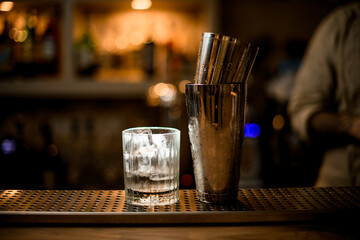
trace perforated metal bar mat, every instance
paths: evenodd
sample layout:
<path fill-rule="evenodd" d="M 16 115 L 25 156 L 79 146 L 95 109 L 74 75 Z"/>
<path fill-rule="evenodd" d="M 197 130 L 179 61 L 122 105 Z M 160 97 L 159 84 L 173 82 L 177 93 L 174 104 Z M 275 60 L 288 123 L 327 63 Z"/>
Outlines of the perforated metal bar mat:
<path fill-rule="evenodd" d="M 136 206 L 125 203 L 125 190 L 0 190 L 0 222 L 15 223 L 21 222 L 26 223 L 106 223 L 118 224 L 179 223 L 234 223 L 257 222 L 302 221 L 333 218 L 359 216 L 360 202 L 360 187 L 343 187 L 341 188 L 273 188 L 243 189 L 239 190 L 238 203 L 223 205 L 215 205 L 199 202 L 196 190 L 180 190 L 180 199 L 178 203 L 171 205 L 148 207 Z"/>

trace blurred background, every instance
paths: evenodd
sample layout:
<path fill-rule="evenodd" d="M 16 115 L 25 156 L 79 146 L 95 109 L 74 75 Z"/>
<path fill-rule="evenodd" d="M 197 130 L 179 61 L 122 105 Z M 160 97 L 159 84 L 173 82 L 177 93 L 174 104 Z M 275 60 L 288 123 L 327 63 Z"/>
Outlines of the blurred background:
<path fill-rule="evenodd" d="M 344 2 L 329 0 L 119 0 L 32 0 L 28 1 L 0 1 L 0 188 L 31 189 L 123 189 L 122 145 L 121 132 L 126 128 L 140 126 L 169 126 L 181 129 L 181 188 L 194 188 L 193 171 L 187 129 L 187 116 L 185 108 L 184 93 L 185 84 L 193 80 L 201 34 L 208 31 L 224 34 L 255 43 L 261 48 L 249 80 L 245 138 L 240 186 L 245 187 L 281 187 L 312 186 L 318 169 L 321 152 L 306 145 L 291 131 L 286 111 L 287 102 L 292 90 L 293 78 L 309 40 L 320 21 L 333 9 Z"/>

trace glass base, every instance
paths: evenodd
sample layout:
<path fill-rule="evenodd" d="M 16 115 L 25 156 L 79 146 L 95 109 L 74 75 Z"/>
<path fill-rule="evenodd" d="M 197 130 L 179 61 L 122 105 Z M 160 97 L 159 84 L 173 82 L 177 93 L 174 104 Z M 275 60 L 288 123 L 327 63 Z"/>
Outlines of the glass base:
<path fill-rule="evenodd" d="M 154 193 L 135 191 L 130 189 L 126 189 L 125 198 L 125 202 L 131 204 L 141 206 L 149 206 L 164 205 L 168 205 L 175 204 L 179 199 L 179 193 L 178 189 L 176 189 L 164 192 L 158 192 Z"/>

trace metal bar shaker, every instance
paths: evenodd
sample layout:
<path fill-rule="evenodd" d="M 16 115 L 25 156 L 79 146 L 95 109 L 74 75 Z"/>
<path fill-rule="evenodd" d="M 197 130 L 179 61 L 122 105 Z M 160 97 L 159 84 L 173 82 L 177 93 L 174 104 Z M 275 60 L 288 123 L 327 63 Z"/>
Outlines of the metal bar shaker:
<path fill-rule="evenodd" d="M 194 169 L 195 179 L 200 201 L 214 203 L 220 203 L 230 201 L 237 198 L 238 187 L 240 174 L 241 151 L 243 144 L 245 120 L 246 94 L 246 82 L 236 84 L 206 85 L 204 84 L 186 84 L 186 101 L 188 116 L 188 126 Z"/>
<path fill-rule="evenodd" d="M 199 195 L 200 201 L 212 203 L 221 203 L 237 199 L 238 188 L 240 175 L 241 151 L 243 146 L 247 89 L 247 80 L 258 52 L 258 48 L 249 43 L 242 42 L 235 38 L 212 33 L 203 33 L 198 55 L 197 66 L 194 80 L 195 84 L 186 84 L 186 102 L 188 117 L 188 127 L 196 186 Z"/>

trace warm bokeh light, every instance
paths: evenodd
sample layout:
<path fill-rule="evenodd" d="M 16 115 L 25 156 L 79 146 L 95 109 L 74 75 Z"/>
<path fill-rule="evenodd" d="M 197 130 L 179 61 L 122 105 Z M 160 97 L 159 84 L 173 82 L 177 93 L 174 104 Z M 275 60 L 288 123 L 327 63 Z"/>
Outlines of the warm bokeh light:
<path fill-rule="evenodd" d="M 115 50 L 116 46 L 115 48 L 115 42 L 113 37 L 112 36 L 108 36 L 104 38 L 102 44 L 103 48 L 108 52 L 113 52 L 111 51 Z"/>
<path fill-rule="evenodd" d="M 115 41 L 115 44 L 118 49 L 122 50 L 127 48 L 129 44 L 129 40 L 125 35 L 121 35 L 117 37 Z"/>
<path fill-rule="evenodd" d="M 9 32 L 9 36 L 11 39 L 15 39 L 16 36 L 19 30 L 16 28 L 12 28 Z"/>
<path fill-rule="evenodd" d="M 17 42 L 23 42 L 27 39 L 28 35 L 28 31 L 24 30 L 20 30 L 22 31 L 18 31 L 18 33 L 17 33 L 15 38 L 13 39 Z"/>
<path fill-rule="evenodd" d="M 284 127 L 285 121 L 283 115 L 279 114 L 277 114 L 273 119 L 273 128 L 276 130 L 280 130 Z"/>
<path fill-rule="evenodd" d="M 11 11 L 14 5 L 14 2 L 10 1 L 4 1 L 0 3 L 0 11 Z"/>
<path fill-rule="evenodd" d="M 154 86 L 150 87 L 148 93 L 148 101 L 149 105 L 154 106 L 156 106 L 161 104 L 165 105 L 169 105 L 175 100 L 177 92 L 177 90 L 176 86 L 172 84 L 163 83 L 159 83 Z"/>
<path fill-rule="evenodd" d="M 176 87 L 172 84 L 159 83 L 154 86 L 154 93 L 158 96 L 164 101 L 171 101 L 175 98 L 176 92 Z"/>
<path fill-rule="evenodd" d="M 156 96 L 162 96 L 166 94 L 167 92 L 167 84 L 163 83 L 159 83 L 155 85 L 153 89 L 154 92 Z"/>
<path fill-rule="evenodd" d="M 15 41 L 16 42 L 23 42 L 27 39 L 28 35 L 28 31 L 26 30 L 19 30 L 16 28 L 12 28 L 9 32 L 9 37 Z"/>
<path fill-rule="evenodd" d="M 58 155 L 58 149 L 56 145 L 52 144 L 48 146 L 47 151 L 48 155 L 52 157 L 54 157 Z"/>
<path fill-rule="evenodd" d="M 181 176 L 181 180 L 180 180 L 182 185 L 186 187 L 188 187 L 192 185 L 194 180 L 192 175 L 188 174 L 185 174 Z"/>
<path fill-rule="evenodd" d="M 23 30 L 21 29 L 25 29 L 26 25 L 26 13 L 24 12 L 20 12 L 16 14 L 12 14 L 13 20 L 14 25 L 13 26 L 18 29 Z"/>
<path fill-rule="evenodd" d="M 134 32 L 130 33 L 129 39 L 131 44 L 135 45 L 139 45 L 143 43 L 144 41 L 144 35 L 140 32 Z"/>
<path fill-rule="evenodd" d="M 150 8 L 152 4 L 151 0 L 132 0 L 131 5 L 132 8 L 136 10 L 143 10 L 148 9 Z"/>
<path fill-rule="evenodd" d="M 3 33 L 5 29 L 5 18 L 4 14 L 0 14 L 0 35 L 3 34 Z"/>
<path fill-rule="evenodd" d="M 185 88 L 186 84 L 191 83 L 191 81 L 187 80 L 182 80 L 179 84 L 179 90 L 181 93 L 185 93 L 186 87 Z"/>
<path fill-rule="evenodd" d="M 204 29 L 202 24 L 194 24 L 194 19 L 190 16 L 181 12 L 168 12 L 155 9 L 151 11 L 140 12 L 136 11 L 115 11 L 111 14 L 105 15 L 98 15 L 94 13 L 90 15 L 89 32 L 95 42 L 101 43 L 97 49 L 100 52 L 109 52 L 109 44 L 103 44 L 105 39 L 111 36 L 115 49 L 111 48 L 113 54 L 123 54 L 124 51 L 130 52 L 139 50 L 145 43 L 152 42 L 157 46 L 159 46 L 171 44 L 174 51 L 190 57 L 197 55 L 198 51 L 198 44 L 194 43 L 193 36 L 200 36 Z M 76 18 L 74 37 L 79 42 L 84 34 L 85 23 L 80 18 Z M 19 26 L 15 26 L 19 29 L 24 29 Z"/>
<path fill-rule="evenodd" d="M 37 18 L 36 14 L 33 14 L 29 17 L 28 22 L 28 26 L 29 28 L 33 28 L 36 27 L 36 26 L 38 22 L 38 16 Z"/>

